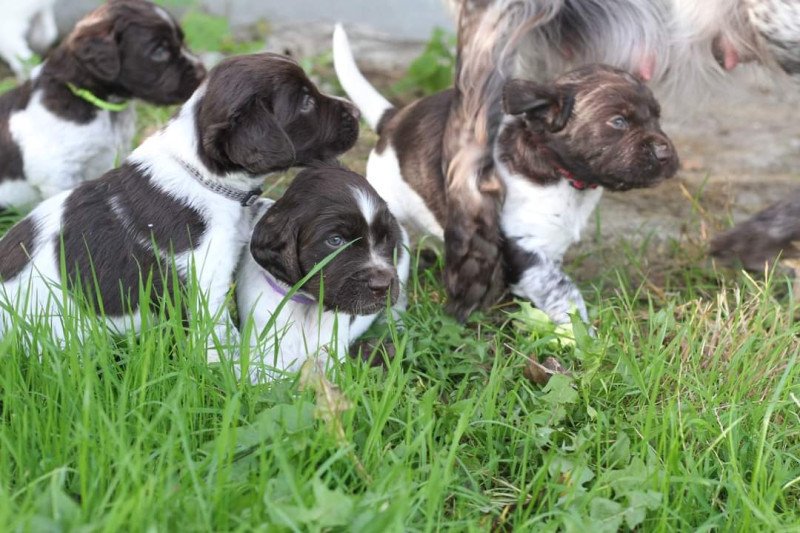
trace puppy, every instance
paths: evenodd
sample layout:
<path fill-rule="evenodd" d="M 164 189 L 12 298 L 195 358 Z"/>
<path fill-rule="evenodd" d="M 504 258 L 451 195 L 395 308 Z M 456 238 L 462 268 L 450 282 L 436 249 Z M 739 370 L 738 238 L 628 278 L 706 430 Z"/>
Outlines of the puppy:
<path fill-rule="evenodd" d="M 231 323 L 225 304 L 236 266 L 249 237 L 250 207 L 261 193 L 259 187 L 266 174 L 337 156 L 354 145 L 358 132 L 358 113 L 350 103 L 321 94 L 296 62 L 270 53 L 234 57 L 222 62 L 165 128 L 147 139 L 116 170 L 44 201 L 0 240 L 0 302 L 27 318 L 48 321 L 56 338 L 63 338 L 62 314 L 73 312 L 75 284 L 85 289 L 85 296 L 116 332 L 140 328 L 139 308 L 151 302 L 139 302 L 139 282 L 153 275 L 153 297 L 158 298 L 171 288 L 165 284 L 176 275 L 183 282 L 195 278 L 213 316 L 220 316 L 216 331 L 218 338 L 228 340 Z M 8 312 L 0 314 L 0 336 L 10 324 Z M 60 264 L 63 259 L 67 277 L 62 278 Z M 212 349 L 208 357 L 215 361 L 218 356 Z"/>
<path fill-rule="evenodd" d="M 497 265 L 501 254 L 494 242 L 498 234 L 498 209 L 502 194 L 502 179 L 493 172 L 490 161 L 497 131 L 503 116 L 500 106 L 503 83 L 509 76 L 544 81 L 571 68 L 594 63 L 605 63 L 634 72 L 658 86 L 684 109 L 689 103 L 702 101 L 701 95 L 730 81 L 725 72 L 748 60 L 797 76 L 800 72 L 800 2 L 789 0 L 448 0 L 458 15 L 458 43 L 453 104 L 449 114 L 443 150 L 448 205 L 445 277 L 449 294 L 461 314 L 490 300 L 503 280 Z M 473 287 L 472 291 L 458 296 L 459 287 Z"/>
<path fill-rule="evenodd" d="M 269 207 L 254 227 L 249 253 L 245 253 L 237 278 L 237 300 L 242 329 L 251 315 L 255 332 L 250 343 L 260 353 L 261 361 L 256 361 L 250 376 L 255 382 L 267 377 L 263 364 L 285 371 L 297 370 L 305 358 L 318 355 L 326 359 L 332 353 L 342 357 L 351 343 L 366 331 L 389 302 L 396 312 L 405 308 L 404 286 L 409 272 L 408 238 L 381 198 L 362 176 L 341 168 L 315 168 L 302 171 L 282 197 Z M 289 289 L 299 282 L 327 257 L 339 252 L 323 269 L 304 284 L 301 290 L 287 299 Z M 255 336 L 266 336 L 268 350 L 262 352 Z"/>
<path fill-rule="evenodd" d="M 205 74 L 204 66 L 184 47 L 182 31 L 173 18 L 162 8 L 143 0 L 112 0 L 86 16 L 54 51 L 29 81 L 0 97 L 0 211 L 4 207 L 30 205 L 73 187 L 83 180 L 96 178 L 109 170 L 128 153 L 135 129 L 135 113 L 127 101 L 135 97 L 160 106 L 184 102 L 198 86 Z"/>
<path fill-rule="evenodd" d="M 54 12 L 55 0 L 0 0 L 0 51 L 0 56 L 9 66 L 19 79 L 25 77 L 26 71 L 26 65 L 30 63 L 34 55 L 33 47 L 40 52 L 44 52 L 55 40 L 58 35 Z"/>
<path fill-rule="evenodd" d="M 568 322 L 573 307 L 587 320 L 586 308 L 580 293 L 561 268 L 562 258 L 568 247 L 578 239 L 603 190 L 620 191 L 651 186 L 675 174 L 679 162 L 674 148 L 659 126 L 659 105 L 648 88 L 631 74 L 609 67 L 594 65 L 571 71 L 548 85 L 514 79 L 505 85 L 503 96 L 504 117 L 497 136 L 491 161 L 507 193 L 500 210 L 500 225 L 507 280 L 513 293 L 531 301 L 557 323 Z M 453 89 L 425 98 L 397 111 L 358 72 L 343 30 L 338 26 L 334 38 L 334 61 L 340 83 L 379 134 L 379 141 L 368 162 L 367 177 L 402 224 L 412 225 L 418 230 L 445 240 L 444 222 L 449 218 L 441 143 L 454 96 Z"/>

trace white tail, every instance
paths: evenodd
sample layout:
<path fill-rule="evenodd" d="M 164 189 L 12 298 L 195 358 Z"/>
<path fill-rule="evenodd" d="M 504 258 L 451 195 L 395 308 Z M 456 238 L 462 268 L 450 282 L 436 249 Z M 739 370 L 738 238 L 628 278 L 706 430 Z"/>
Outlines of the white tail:
<path fill-rule="evenodd" d="M 384 113 L 394 107 L 391 103 L 382 96 L 369 82 L 358 69 L 346 34 L 341 24 L 337 24 L 333 34 L 333 57 L 336 74 L 341 85 L 349 97 L 359 109 L 369 126 L 374 130 Z"/>

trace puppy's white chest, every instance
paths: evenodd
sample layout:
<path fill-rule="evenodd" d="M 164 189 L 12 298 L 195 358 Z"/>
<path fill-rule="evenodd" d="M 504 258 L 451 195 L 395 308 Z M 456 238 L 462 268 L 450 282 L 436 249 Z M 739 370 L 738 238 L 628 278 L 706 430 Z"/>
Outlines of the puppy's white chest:
<path fill-rule="evenodd" d="M 528 249 L 538 249 L 551 259 L 560 260 L 569 247 L 580 240 L 581 233 L 586 225 L 602 194 L 602 188 L 582 190 L 575 189 L 565 180 L 553 185 L 543 186 L 535 184 L 522 177 L 501 172 L 507 188 L 507 192 L 501 215 L 501 225 L 505 235 L 519 240 L 519 244 Z"/>
<path fill-rule="evenodd" d="M 60 191 L 70 189 L 82 181 L 96 178 L 113 167 L 127 155 L 135 128 L 135 114 L 132 108 L 114 114 L 99 110 L 97 117 L 89 123 L 80 124 L 60 118 L 48 110 L 41 102 L 42 92 L 36 91 L 27 108 L 11 115 L 9 122 L 9 127 L 12 137 L 18 144 L 23 155 L 25 176 L 30 183 L 40 188 L 45 197 Z"/>

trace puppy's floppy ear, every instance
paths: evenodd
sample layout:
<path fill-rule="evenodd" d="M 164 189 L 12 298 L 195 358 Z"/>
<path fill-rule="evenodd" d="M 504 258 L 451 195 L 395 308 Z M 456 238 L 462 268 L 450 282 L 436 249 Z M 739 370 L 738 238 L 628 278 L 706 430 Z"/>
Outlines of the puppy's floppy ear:
<path fill-rule="evenodd" d="M 277 204 L 272 206 L 256 225 L 251 239 L 250 252 L 256 263 L 285 283 L 292 285 L 298 282 L 303 276 L 299 262 L 298 251 L 298 243 L 297 222 L 291 214 L 291 210 L 284 209 Z"/>
<path fill-rule="evenodd" d="M 109 19 L 107 13 L 109 9 L 107 5 L 100 8 L 77 25 L 70 38 L 69 47 L 83 66 L 99 79 L 105 81 L 113 81 L 119 76 L 121 66 L 118 46 L 115 39 L 113 25 Z"/>
<path fill-rule="evenodd" d="M 240 70 L 231 72 L 230 66 L 223 65 L 212 72 L 198 112 L 198 133 L 201 139 L 201 150 L 209 167 L 222 173 L 243 169 L 250 174 L 259 175 L 291 167 L 295 160 L 294 146 L 270 110 L 267 97 L 260 92 L 253 75 Z"/>
<path fill-rule="evenodd" d="M 541 84 L 524 80 L 511 80 L 504 85 L 502 106 L 505 113 L 511 115 L 525 115 L 526 121 L 533 127 L 542 126 L 548 131 L 554 133 L 563 129 L 566 125 L 572 112 L 574 104 L 574 96 L 568 88 Z"/>
<path fill-rule="evenodd" d="M 252 103 L 248 110 L 242 113 L 231 127 L 230 134 L 226 139 L 226 149 L 229 159 L 253 175 L 265 174 L 271 171 L 288 169 L 295 163 L 295 152 L 294 147 L 287 135 L 279 125 L 263 99 Z"/>

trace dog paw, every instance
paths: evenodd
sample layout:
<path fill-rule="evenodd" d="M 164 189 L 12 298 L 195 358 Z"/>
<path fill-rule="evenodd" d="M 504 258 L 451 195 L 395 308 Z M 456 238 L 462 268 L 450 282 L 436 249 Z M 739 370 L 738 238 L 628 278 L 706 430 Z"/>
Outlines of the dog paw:
<path fill-rule="evenodd" d="M 506 288 L 503 270 L 500 229 L 497 224 L 495 208 L 484 206 L 483 212 L 474 217 L 459 211 L 451 211 L 451 217 L 445 233 L 445 284 L 448 296 L 447 312 L 463 323 L 473 311 L 491 306 L 500 298 Z"/>
<path fill-rule="evenodd" d="M 393 360 L 396 354 L 396 348 L 391 342 L 382 342 L 381 339 L 372 338 L 361 340 L 352 345 L 350 352 L 350 356 L 354 358 L 359 358 L 373 367 L 377 367 L 386 368 L 389 361 Z"/>

